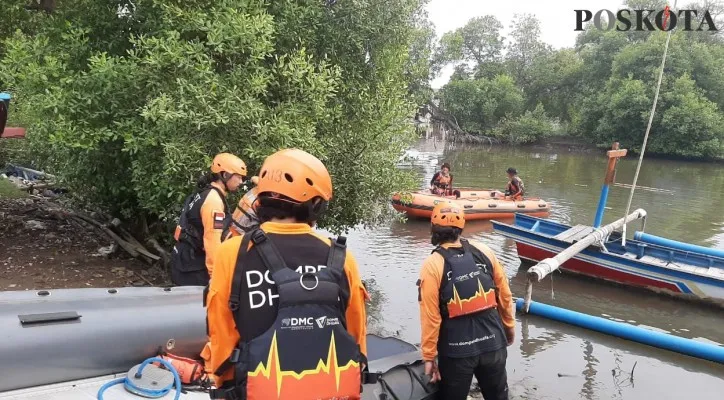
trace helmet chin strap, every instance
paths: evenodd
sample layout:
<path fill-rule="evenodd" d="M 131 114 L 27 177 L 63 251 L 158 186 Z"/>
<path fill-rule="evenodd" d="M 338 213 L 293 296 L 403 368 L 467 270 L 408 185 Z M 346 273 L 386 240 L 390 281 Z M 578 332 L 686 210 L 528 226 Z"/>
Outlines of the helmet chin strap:
<path fill-rule="evenodd" d="M 220 175 L 221 180 L 224 186 L 224 189 L 228 192 L 230 191 L 228 187 L 227 183 L 230 178 L 228 178 L 226 177 L 228 173 L 226 171 L 222 171 Z"/>

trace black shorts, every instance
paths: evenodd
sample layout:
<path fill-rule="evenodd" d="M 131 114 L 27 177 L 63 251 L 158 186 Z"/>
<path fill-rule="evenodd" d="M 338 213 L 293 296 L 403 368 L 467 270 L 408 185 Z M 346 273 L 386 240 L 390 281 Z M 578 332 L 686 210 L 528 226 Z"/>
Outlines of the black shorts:
<path fill-rule="evenodd" d="M 485 400 L 508 400 L 508 391 L 506 367 L 507 347 L 496 351 L 484 353 L 477 356 L 462 358 L 439 357 L 438 365 L 441 376 L 439 399 L 452 400 L 467 400 L 473 376 L 475 376 Z"/>

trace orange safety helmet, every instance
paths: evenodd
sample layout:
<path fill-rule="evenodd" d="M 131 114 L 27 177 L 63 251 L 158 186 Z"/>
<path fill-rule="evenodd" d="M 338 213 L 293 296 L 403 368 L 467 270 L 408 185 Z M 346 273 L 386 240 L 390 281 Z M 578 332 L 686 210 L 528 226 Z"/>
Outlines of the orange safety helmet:
<path fill-rule="evenodd" d="M 332 197 L 332 182 L 328 170 L 318 158 L 300 149 L 283 149 L 267 157 L 261 168 L 257 187 L 259 196 L 265 193 L 276 193 L 288 197 L 296 202 L 303 203 L 318 197 L 328 202 Z"/>
<path fill-rule="evenodd" d="M 434 206 L 431 218 L 432 225 L 454 227 L 464 229 L 465 223 L 464 211 L 457 205 L 451 202 L 441 202 Z"/>
<path fill-rule="evenodd" d="M 245 163 L 238 157 L 229 153 L 220 153 L 214 157 L 211 166 L 211 172 L 216 173 L 226 172 L 228 173 L 241 175 L 243 177 L 247 177 L 247 168 Z"/>

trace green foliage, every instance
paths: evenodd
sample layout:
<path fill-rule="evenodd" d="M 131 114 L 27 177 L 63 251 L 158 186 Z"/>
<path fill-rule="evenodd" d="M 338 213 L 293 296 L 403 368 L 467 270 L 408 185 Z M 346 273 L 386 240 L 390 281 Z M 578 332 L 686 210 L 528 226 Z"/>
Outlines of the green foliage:
<path fill-rule="evenodd" d="M 455 116 L 463 130 L 491 135 L 509 143 L 523 143 L 541 139 L 564 127 L 565 133 L 589 139 L 596 144 L 608 147 L 614 141 L 633 151 L 640 151 L 650 114 L 667 34 L 663 32 L 601 31 L 589 24 L 577 38 L 575 48 L 552 50 L 540 40 L 540 23 L 531 15 L 517 15 L 513 22 L 504 62 L 495 57 L 477 58 L 466 52 L 465 37 L 491 37 L 491 30 L 473 19 L 465 27 L 443 35 L 437 53 L 439 58 L 457 65 L 453 79 L 441 90 L 444 108 Z M 724 40 L 720 34 L 676 30 L 671 39 L 659 100 L 653 122 L 647 151 L 653 154 L 724 159 L 724 133 L 721 128 L 724 114 Z M 665 2 L 658 0 L 628 0 L 625 8 L 662 9 Z M 716 21 L 724 19 L 724 5 L 707 1 L 687 8 L 710 9 Z M 507 91 L 509 97 L 523 100 L 503 103 L 491 87 Z M 499 76 L 513 77 L 513 81 L 498 81 Z M 495 37 L 494 44 L 505 39 Z"/>
<path fill-rule="evenodd" d="M 485 15 L 487 16 L 473 18 L 464 26 L 454 31 L 445 33 L 441 38 L 435 56 L 438 64 L 469 62 L 479 65 L 488 62 L 500 61 L 504 45 L 503 38 L 500 33 L 503 27 L 502 23 L 493 15 Z"/>
<path fill-rule="evenodd" d="M 224 150 L 238 154 L 256 172 L 264 157 L 281 148 L 298 147 L 317 155 L 328 166 L 334 181 L 334 197 L 328 214 L 319 224 L 334 230 L 376 221 L 385 216 L 387 199 L 395 191 L 412 187 L 410 175 L 395 168 L 395 162 L 415 134 L 413 126 L 406 121 L 417 105 L 411 95 L 425 78 L 423 63 L 431 58 L 422 50 L 412 58 L 408 50 L 413 44 L 430 39 L 420 32 L 430 28 L 419 21 L 423 1 L 407 0 L 392 2 L 339 2 L 328 7 L 325 2 L 222 0 L 214 2 L 190 1 L 135 0 L 128 11 L 119 14 L 118 1 L 71 0 L 60 2 L 57 11 L 23 27 L 3 42 L 0 75 L 15 98 L 14 120 L 28 128 L 28 141 L 35 150 L 36 164 L 59 175 L 67 187 L 114 214 L 168 222 L 176 218 L 182 201 L 215 154 Z M 0 26 L 9 25 L 3 14 Z M 26 0 L 13 0 L 14 6 Z"/>
<path fill-rule="evenodd" d="M 695 82 L 686 74 L 674 81 L 673 90 L 666 100 L 668 106 L 661 119 L 661 135 L 657 135 L 651 140 L 649 149 L 654 153 L 701 157 L 720 157 L 724 152 L 724 116 L 719 110 L 716 104 L 706 98 L 702 90 L 698 89 Z"/>
<path fill-rule="evenodd" d="M 545 114 L 544 107 L 540 104 L 532 111 L 527 111 L 516 118 L 503 118 L 497 126 L 492 130 L 492 136 L 503 140 L 512 144 L 521 144 L 533 142 L 552 135 L 555 131 L 555 127 L 553 123 Z"/>
<path fill-rule="evenodd" d="M 531 67 L 535 59 L 545 56 L 550 50 L 549 46 L 544 43 L 540 40 L 541 31 L 540 27 L 540 23 L 536 17 L 530 14 L 516 14 L 511 25 L 511 42 L 507 48 L 506 59 L 506 64 L 518 83 L 526 89 L 531 79 L 530 72 Z"/>
<path fill-rule="evenodd" d="M 524 103 L 523 93 L 516 87 L 513 78 L 507 75 L 499 75 L 492 79 L 462 80 L 452 81 L 442 89 L 440 96 L 446 109 L 453 113 L 462 129 L 471 132 L 486 132 L 493 128 L 506 116 L 518 116 L 523 109 Z"/>
<path fill-rule="evenodd" d="M 430 86 L 430 81 L 437 73 L 433 54 L 436 36 L 433 24 L 429 21 L 426 11 L 420 8 L 420 13 L 415 19 L 415 27 L 412 33 L 412 40 L 409 52 L 409 56 L 405 68 L 405 76 L 408 83 L 408 89 L 414 100 L 416 105 L 421 105 L 427 103 L 432 97 L 432 89 Z"/>

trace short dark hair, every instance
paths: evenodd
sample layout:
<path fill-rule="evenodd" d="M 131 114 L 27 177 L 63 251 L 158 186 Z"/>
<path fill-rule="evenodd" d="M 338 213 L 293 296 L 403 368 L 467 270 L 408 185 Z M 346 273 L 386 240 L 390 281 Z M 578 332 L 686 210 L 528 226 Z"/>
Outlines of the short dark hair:
<path fill-rule="evenodd" d="M 301 203 L 296 202 L 285 196 L 281 195 L 271 196 L 266 193 L 259 195 L 257 199 L 256 213 L 259 219 L 262 223 L 277 218 L 281 219 L 288 218 L 294 218 L 297 222 L 310 224 L 317 220 L 324 211 L 326 211 L 327 203 L 323 201 L 315 201 L 314 199 Z"/>
<path fill-rule="evenodd" d="M 446 168 L 450 170 L 451 168 L 449 163 L 446 162 L 442 164 L 441 169 Z"/>
<path fill-rule="evenodd" d="M 455 227 L 435 225 L 433 224 L 431 227 L 431 243 L 436 246 L 441 245 L 447 243 L 452 243 L 458 240 L 462 232 L 462 229 Z"/>
<path fill-rule="evenodd" d="M 515 168 L 511 167 L 510 166 L 507 170 L 507 173 L 517 175 L 517 170 Z"/>

